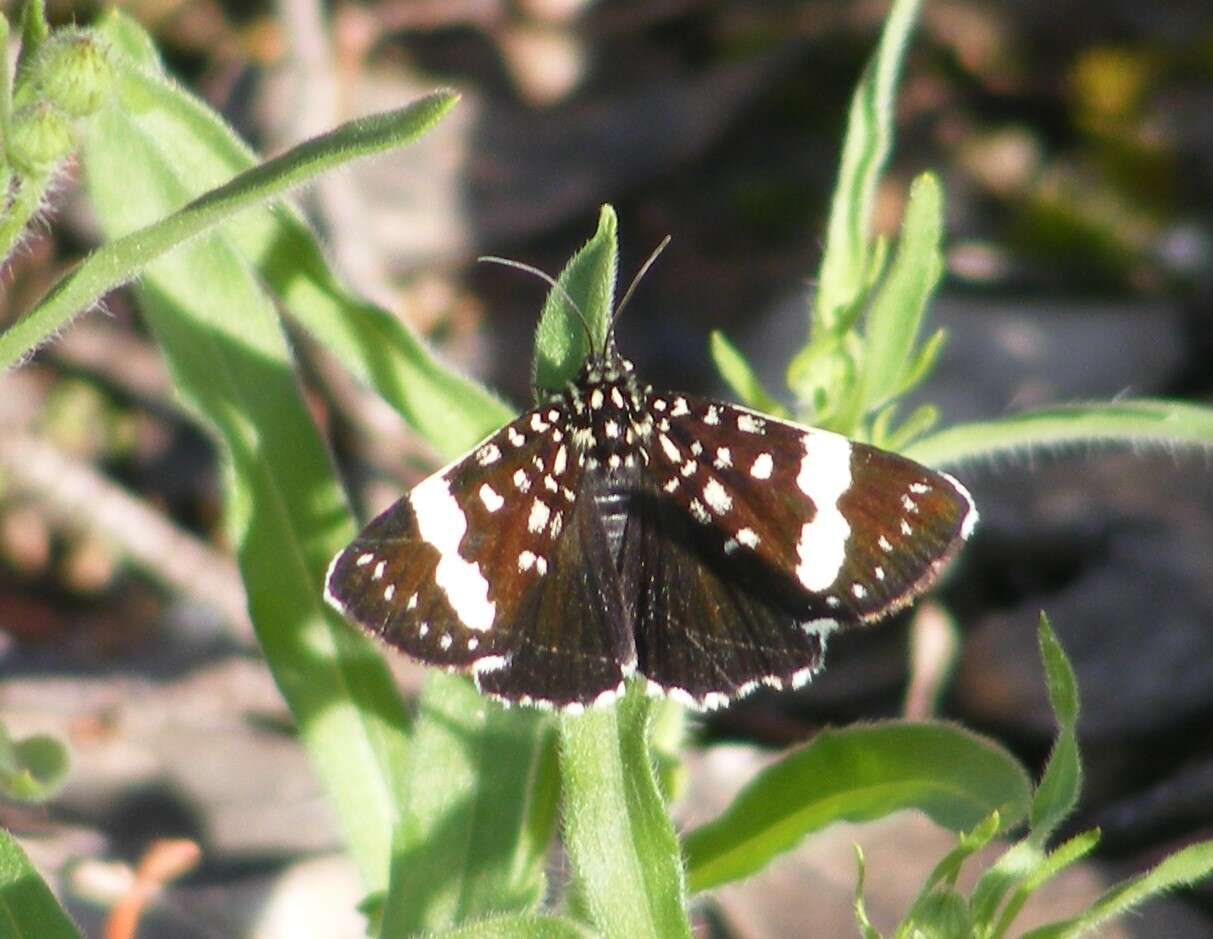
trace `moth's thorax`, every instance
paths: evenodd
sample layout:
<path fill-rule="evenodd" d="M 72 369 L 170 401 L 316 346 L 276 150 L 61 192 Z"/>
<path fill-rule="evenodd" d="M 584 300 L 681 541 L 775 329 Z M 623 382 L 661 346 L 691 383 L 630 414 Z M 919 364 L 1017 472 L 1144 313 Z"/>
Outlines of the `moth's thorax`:
<path fill-rule="evenodd" d="M 648 462 L 645 446 L 653 432 L 652 419 L 645 407 L 647 390 L 634 376 L 632 363 L 616 355 L 608 355 L 605 360 L 588 360 L 576 378 L 560 394 L 569 414 L 572 430 L 571 439 L 577 458 L 586 469 L 604 469 L 609 473 L 631 469 Z"/>

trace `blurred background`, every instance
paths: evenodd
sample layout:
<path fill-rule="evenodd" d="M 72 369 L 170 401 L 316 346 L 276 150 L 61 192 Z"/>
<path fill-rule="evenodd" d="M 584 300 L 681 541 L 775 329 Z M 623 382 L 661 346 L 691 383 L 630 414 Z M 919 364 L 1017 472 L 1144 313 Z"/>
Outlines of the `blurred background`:
<path fill-rule="evenodd" d="M 474 263 L 480 253 L 507 255 L 555 273 L 593 231 L 601 202 L 616 206 L 625 278 L 667 233 L 674 239 L 641 287 L 620 326 L 620 344 L 645 378 L 664 387 L 723 394 L 706 351 L 710 330 L 724 329 L 778 390 L 789 354 L 803 342 L 849 97 L 877 37 L 886 4 L 832 0 L 368 0 L 364 2 L 132 0 L 122 7 L 155 35 L 170 70 L 268 156 L 354 115 L 395 107 L 441 84 L 459 88 L 463 103 L 417 146 L 337 173 L 300 197 L 344 277 L 430 339 L 444 357 L 523 407 L 528 401 L 530 341 L 545 286 L 515 271 Z M 241 585 L 221 530 L 221 488 L 214 448 L 175 404 L 165 366 L 121 291 L 0 385 L 0 716 L 14 735 L 49 730 L 69 742 L 75 765 L 66 791 L 48 807 L 0 809 L 91 935 L 158 839 L 192 839 L 201 859 L 144 914 L 140 937 L 360 936 L 359 886 L 249 630 Z M 931 315 L 951 339 L 922 398 L 939 404 L 945 425 L 1053 403 L 1154 394 L 1213 404 L 1213 14 L 1207 0 L 927 1 L 901 86 L 895 153 L 878 198 L 876 228 L 894 234 L 910 179 L 928 169 L 940 174 L 947 197 L 947 276 Z M 1053 736 L 1034 637 L 1039 610 L 1047 610 L 1079 673 L 1087 791 L 1068 832 L 1101 826 L 1101 851 L 1042 896 L 1025 926 L 1079 910 L 1108 884 L 1213 831 L 1213 481 L 1208 453 L 1092 447 L 955 468 L 981 506 L 983 524 L 943 589 L 915 615 L 831 641 L 827 673 L 798 695 L 761 695 L 697 723 L 690 788 L 678 812 L 682 827 L 712 816 L 768 756 L 828 725 L 930 710 L 911 674 L 911 636 L 923 640 L 916 675 L 948 670 L 949 623 L 960 640 L 937 712 L 999 738 L 1038 772 Z M 852 935 L 853 840 L 867 851 L 869 907 L 878 926 L 895 921 L 951 838 L 908 815 L 864 829 L 830 829 L 762 875 L 696 908 L 701 937 Z M 399 419 L 299 335 L 296 346 L 316 417 L 328 430 L 365 518 L 436 465 Z M 95 228 L 69 170 L 47 217 L 0 277 L 0 323 L 8 325 L 95 242 Z M 1105 936 L 1195 937 L 1213 935 L 1213 887 L 1161 900 Z M 47 0 L 53 23 L 89 22 L 97 5 Z M 395 662 L 404 686 L 416 689 L 420 670 Z"/>

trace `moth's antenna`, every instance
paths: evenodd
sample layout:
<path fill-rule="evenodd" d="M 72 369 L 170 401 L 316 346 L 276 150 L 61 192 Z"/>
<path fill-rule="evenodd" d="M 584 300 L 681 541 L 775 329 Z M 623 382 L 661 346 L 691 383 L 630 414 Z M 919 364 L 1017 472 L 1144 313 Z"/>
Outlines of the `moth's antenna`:
<path fill-rule="evenodd" d="M 599 354 L 595 351 L 592 331 L 584 314 L 568 292 L 555 278 L 538 268 L 515 260 L 494 256 L 481 256 L 476 259 L 480 262 L 494 263 L 518 269 L 536 276 L 543 280 L 560 293 L 577 316 L 585 332 L 589 354 L 595 357 Z"/>
<path fill-rule="evenodd" d="M 623 297 L 612 315 L 608 329 L 608 336 L 613 333 L 614 326 L 624 308 L 631 298 L 639 283 L 671 240 L 671 236 L 667 235 L 654 250 L 646 261 L 637 272 L 626 291 Z"/>

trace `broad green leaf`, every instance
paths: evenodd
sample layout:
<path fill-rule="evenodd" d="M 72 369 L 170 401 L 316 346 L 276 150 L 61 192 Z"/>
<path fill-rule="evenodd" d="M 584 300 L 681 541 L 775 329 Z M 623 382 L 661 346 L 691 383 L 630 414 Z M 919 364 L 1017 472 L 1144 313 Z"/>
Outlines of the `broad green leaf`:
<path fill-rule="evenodd" d="M 430 934 L 428 939 L 594 939 L 595 934 L 586 927 L 570 919 L 552 916 L 538 916 L 517 915 L 490 918 L 438 933 Z"/>
<path fill-rule="evenodd" d="M 780 854 L 795 847 L 805 835 L 838 821 L 869 821 L 902 809 L 919 809 L 940 825 L 957 831 L 974 827 L 997 809 L 1005 826 L 1015 825 L 1026 813 L 1029 796 L 1028 776 L 1016 760 L 997 744 L 957 727 L 940 723 L 911 724 L 891 722 L 825 732 L 757 775 L 720 817 L 691 832 L 684 840 L 691 891 L 697 892 L 753 874 Z"/>
<path fill-rule="evenodd" d="M 59 740 L 46 735 L 35 735 L 18 740 L 10 738 L 3 724 L 0 724 L 0 797 L 23 802 L 41 802 L 52 798 L 62 787 L 67 777 L 69 762 L 67 750 Z"/>
<path fill-rule="evenodd" d="M 295 719 L 317 771 L 333 799 L 348 846 L 371 890 L 385 886 L 390 856 L 390 839 L 403 793 L 399 778 L 404 758 L 404 709 L 391 679 L 371 645 L 324 605 L 320 592 L 329 559 L 353 536 L 353 527 L 326 450 L 299 393 L 291 356 L 273 305 L 240 254 L 222 234 L 213 232 L 171 252 L 147 250 L 145 240 L 155 230 L 159 249 L 183 234 L 180 222 L 161 230 L 159 222 L 193 195 L 189 182 L 149 135 L 115 107 L 96 115 L 84 142 L 84 162 L 90 194 L 102 229 L 126 249 L 98 257 L 158 259 L 146 268 L 136 291 L 148 322 L 165 355 L 181 398 L 222 440 L 227 484 L 227 527 L 247 589 L 251 616 L 269 665 Z M 222 190 L 195 202 L 190 212 L 216 217 L 211 208 L 231 202 Z M 265 193 L 280 186 L 266 179 L 268 164 L 250 172 L 254 189 Z M 233 188 L 247 194 L 246 182 Z M 204 230 L 195 217 L 196 235 Z"/>
<path fill-rule="evenodd" d="M 678 843 L 659 790 L 648 746 L 650 704 L 640 683 L 633 681 L 618 707 L 596 707 L 580 715 L 562 715 L 560 721 L 564 840 L 581 899 L 602 936 L 629 939 L 691 937 L 686 910 L 685 883 Z"/>
<path fill-rule="evenodd" d="M 917 441 L 907 448 L 906 455 L 927 465 L 941 465 L 1011 452 L 1029 453 L 1032 449 L 1084 441 L 1169 444 L 1190 443 L 1206 445 L 1213 441 L 1213 409 L 1183 402 L 1160 399 L 1128 399 L 1105 403 L 1062 405 L 995 420 L 956 425 Z"/>
<path fill-rule="evenodd" d="M 80 939 L 80 935 L 47 886 L 29 861 L 16 839 L 0 826 L 0 935 L 8 939 Z"/>
<path fill-rule="evenodd" d="M 1041 780 L 1034 794 L 1029 815 L 1030 837 L 1037 845 L 1043 846 L 1051 835 L 1072 810 L 1081 793 L 1082 771 L 1078 748 L 1076 728 L 1079 705 L 1076 679 L 1069 662 L 1046 617 L 1042 612 L 1038 628 L 1038 640 L 1043 661 L 1050 704 L 1058 724 L 1058 735 Z"/>
<path fill-rule="evenodd" d="M 713 331 L 710 338 L 710 351 L 717 369 L 739 401 L 749 407 L 780 417 L 787 417 L 787 409 L 768 393 L 744 356 L 720 331 Z"/>
<path fill-rule="evenodd" d="M 405 936 L 474 921 L 489 914 L 534 909 L 544 893 L 543 863 L 554 832 L 558 788 L 554 725 L 551 717 L 530 709 L 506 709 L 478 693 L 467 679 L 436 672 L 429 677 L 416 722 L 407 783 L 407 796 L 393 843 L 392 875 L 384 910 L 382 936 Z"/>
<path fill-rule="evenodd" d="M 534 385 L 538 393 L 559 389 L 574 377 L 585 357 L 602 349 L 610 323 L 617 267 L 617 219 L 612 206 L 604 205 L 601 209 L 597 231 L 568 263 L 557 279 L 560 288 L 549 291 L 537 328 L 535 344 Z M 578 312 L 569 307 L 570 298 L 585 318 L 584 325 Z"/>
<path fill-rule="evenodd" d="M 1213 841 L 1205 841 L 1190 846 L 1165 859 L 1146 874 L 1121 884 L 1106 894 L 1084 913 L 1072 919 L 1038 928 L 1023 935 L 1022 939 L 1069 939 L 1090 933 L 1105 923 L 1132 910 L 1155 896 L 1175 888 L 1192 885 L 1213 875 Z"/>
<path fill-rule="evenodd" d="M 450 457 L 469 448 L 512 416 L 510 409 L 476 383 L 453 372 L 433 357 L 423 344 L 397 317 L 354 294 L 333 275 L 317 239 L 298 211 L 286 202 L 250 209 L 225 230 L 235 246 L 256 266 L 265 286 L 279 298 L 286 311 L 439 450 Z M 197 191 L 219 185 L 256 164 L 258 158 L 209 107 L 162 74 L 149 36 L 133 21 L 116 10 L 102 17 L 101 31 L 134 61 L 123 82 L 128 114 L 197 187 Z"/>
<path fill-rule="evenodd" d="M 864 323 L 865 349 L 861 377 L 854 396 L 850 421 L 856 424 L 866 415 L 887 402 L 903 389 L 928 301 L 944 268 L 940 244 L 942 233 L 942 197 L 938 183 L 932 175 L 924 174 L 913 182 L 896 255 L 891 266 L 879 287 Z"/>
<path fill-rule="evenodd" d="M 921 0 L 895 0 L 887 17 L 877 52 L 869 63 L 851 101 L 839 176 L 833 195 L 825 251 L 819 275 L 819 286 L 815 303 L 814 329 L 830 330 L 845 312 L 859 306 L 865 289 L 873 274 L 873 249 L 871 245 L 871 216 L 877 184 L 892 144 L 895 94 L 907 42 L 918 14 Z"/>

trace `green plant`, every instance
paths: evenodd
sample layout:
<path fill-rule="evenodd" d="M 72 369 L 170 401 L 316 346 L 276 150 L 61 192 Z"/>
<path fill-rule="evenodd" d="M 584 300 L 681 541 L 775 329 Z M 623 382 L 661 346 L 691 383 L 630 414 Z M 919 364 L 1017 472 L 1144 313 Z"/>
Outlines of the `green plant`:
<path fill-rule="evenodd" d="M 184 403 L 216 438 L 225 464 L 228 535 L 235 545 L 260 643 L 366 882 L 371 928 L 380 936 L 688 936 L 688 897 L 758 870 L 811 832 L 840 819 L 867 820 L 911 806 L 961 834 L 957 849 L 937 867 L 899 935 L 951 935 L 966 922 L 999 937 L 1034 886 L 1094 846 L 1086 835 L 1048 852 L 1045 842 L 1077 798 L 1076 696 L 1064 657 L 1042 624 L 1042 649 L 1062 733 L 1049 768 L 1034 793 L 1019 763 L 994 743 L 947 724 L 888 723 L 823 734 L 759 775 L 720 818 L 679 838 L 668 817 L 684 720 L 678 707 L 630 692 L 618 706 L 562 717 L 502 708 L 479 696 L 463 678 L 434 672 L 411 719 L 376 652 L 322 604 L 320 587 L 328 560 L 354 534 L 353 522 L 319 435 L 303 404 L 278 312 L 281 308 L 444 454 L 461 453 L 510 416 L 509 409 L 484 389 L 442 367 L 397 319 L 349 292 L 329 271 L 313 233 L 281 195 L 345 160 L 409 143 L 447 113 L 457 96 L 441 91 L 399 111 L 350 123 L 262 164 L 211 111 L 165 76 L 148 35 L 120 13 L 105 14 L 92 29 L 51 34 L 34 0 L 25 7 L 16 83 L 0 87 L 0 121 L 6 140 L 0 256 L 7 256 L 44 199 L 67 141 L 77 134 L 88 193 L 107 240 L 0 338 L 0 361 L 10 367 L 121 283 L 130 281 Z M 927 434 L 936 416 L 923 408 L 896 425 L 895 401 L 929 372 L 944 336 L 918 341 L 924 311 L 941 272 L 941 189 L 929 174 L 914 183 L 896 252 L 868 230 L 874 191 L 889 149 L 895 80 L 919 4 L 898 0 L 890 14 L 880 46 L 854 97 L 809 339 L 788 370 L 802 417 L 933 463 L 976 458 L 1009 449 L 1083 439 L 1213 442 L 1213 412 L 1173 401 L 1131 401 L 1061 408 Z M 0 838 L 0 910 L 19 935 L 71 935 L 73 930 L 10 837 Z M 615 215 L 604 207 L 597 231 L 559 277 L 600 334 L 615 295 Z M 1191 881 L 1213 869 L 1213 847 L 1197 844 L 1094 908 L 1087 919 L 1041 935 L 1069 935 L 1171 883 Z M 582 353 L 582 328 L 550 294 L 536 337 L 536 371 L 548 385 L 570 376 Z M 1028 836 L 987 873 L 970 899 L 954 894 L 955 871 L 974 850 L 1029 818 Z M 746 403 L 775 409 L 743 357 L 720 335 L 711 348 L 722 373 Z M 544 866 L 560 818 L 574 880 L 563 897 L 545 906 Z M 873 934 L 857 901 L 861 930 Z"/>

